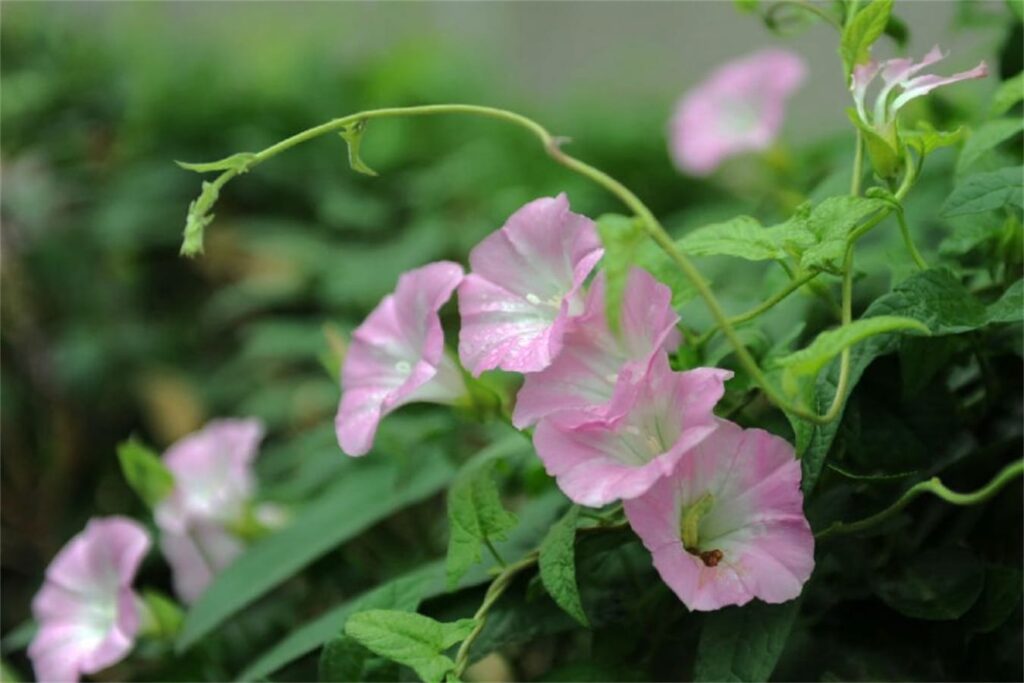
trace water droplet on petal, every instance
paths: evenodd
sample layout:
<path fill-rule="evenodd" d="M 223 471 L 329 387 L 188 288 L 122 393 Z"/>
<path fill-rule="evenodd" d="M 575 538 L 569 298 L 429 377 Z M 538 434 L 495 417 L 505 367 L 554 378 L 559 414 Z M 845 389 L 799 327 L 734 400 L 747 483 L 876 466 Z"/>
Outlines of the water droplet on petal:
<path fill-rule="evenodd" d="M 395 368 L 397 372 L 404 373 L 409 373 L 411 370 L 411 365 L 406 361 L 399 361 L 395 363 Z"/>
<path fill-rule="evenodd" d="M 531 305 L 536 305 L 540 303 L 540 298 L 536 295 L 532 293 L 528 293 L 525 298 Z"/>

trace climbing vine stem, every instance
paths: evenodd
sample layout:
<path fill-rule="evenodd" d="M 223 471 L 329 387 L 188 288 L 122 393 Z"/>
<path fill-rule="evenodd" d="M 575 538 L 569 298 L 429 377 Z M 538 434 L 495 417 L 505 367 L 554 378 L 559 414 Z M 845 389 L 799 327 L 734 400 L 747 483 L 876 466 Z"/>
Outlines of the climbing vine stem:
<path fill-rule="evenodd" d="M 596 183 L 618 198 L 640 221 L 647 233 L 691 283 L 709 310 L 716 325 L 730 342 L 740 363 L 751 378 L 774 404 L 799 418 L 819 424 L 831 422 L 840 411 L 843 394 L 837 393 L 833 407 L 823 416 L 787 400 L 768 380 L 744 344 L 710 288 L 691 261 L 676 245 L 673 239 L 646 205 L 628 188 L 610 175 L 564 152 L 561 148 L 562 139 L 552 135 L 547 129 L 532 119 L 508 110 L 470 104 L 440 104 L 369 110 L 335 119 L 301 132 L 253 154 L 244 156 L 244 160 L 222 173 L 213 183 L 218 190 L 232 178 L 297 145 L 326 134 L 350 132 L 354 126 L 362 126 L 375 119 L 444 114 L 459 114 L 480 116 L 509 122 L 527 130 L 539 139 L 545 150 L 556 162 Z M 877 224 L 891 212 L 891 208 L 880 211 L 871 224 Z M 848 282 L 851 278 L 844 278 L 844 298 L 848 297 Z M 846 351 L 843 366 L 848 370 L 849 355 Z M 906 187 L 910 172 L 903 182 Z M 850 247 L 855 239 L 851 234 Z"/>

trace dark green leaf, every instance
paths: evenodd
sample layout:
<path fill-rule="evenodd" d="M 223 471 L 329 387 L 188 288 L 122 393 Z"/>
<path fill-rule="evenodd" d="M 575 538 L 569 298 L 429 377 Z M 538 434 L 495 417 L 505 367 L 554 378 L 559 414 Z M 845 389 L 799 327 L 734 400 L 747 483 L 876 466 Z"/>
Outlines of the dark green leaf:
<path fill-rule="evenodd" d="M 480 561 L 482 547 L 487 541 L 506 540 L 508 531 L 515 527 L 518 518 L 503 507 L 493 475 L 493 459 L 481 463 L 472 462 L 462 471 L 453 483 L 448 494 L 448 516 L 450 533 L 447 557 L 449 587 L 455 587 L 469 568 Z"/>
<path fill-rule="evenodd" d="M 676 242 L 677 247 L 687 254 L 698 256 L 725 255 L 755 261 L 785 259 L 786 253 L 773 238 L 772 234 L 756 220 L 748 216 L 740 216 L 725 222 L 704 226 L 688 234 Z"/>
<path fill-rule="evenodd" d="M 195 643 L 226 619 L 328 551 L 395 511 L 436 493 L 447 485 L 454 472 L 443 457 L 418 457 L 410 472 L 395 459 L 380 457 L 366 460 L 350 470 L 347 476 L 300 512 L 285 529 L 257 542 L 216 578 L 190 610 L 176 647 L 181 651 Z"/>
<path fill-rule="evenodd" d="M 1024 578 L 1020 569 L 1013 567 L 990 565 L 985 568 L 985 583 L 983 591 L 979 599 L 972 609 L 965 615 L 965 621 L 971 631 L 978 633 L 989 633 L 1000 627 L 1021 605 L 1022 590 L 1024 592 Z"/>
<path fill-rule="evenodd" d="M 943 215 L 948 216 L 964 215 L 1000 209 L 1009 205 L 1024 209 L 1024 167 L 1018 166 L 1000 169 L 996 171 L 976 173 L 964 177 L 954 188 L 942 208 Z"/>
<path fill-rule="evenodd" d="M 784 223 L 767 229 L 772 239 L 790 251 L 800 255 L 801 266 L 806 269 L 840 271 L 850 234 L 867 218 L 888 205 L 883 199 L 848 196 L 829 197 L 816 206 L 799 209 L 791 219 Z"/>
<path fill-rule="evenodd" d="M 171 493 L 174 487 L 174 479 L 172 473 L 166 468 L 158 455 L 135 439 L 131 438 L 118 445 L 117 453 L 123 475 L 130 486 L 149 508 L 154 508 Z"/>
<path fill-rule="evenodd" d="M 475 622 L 471 619 L 462 619 L 455 622 L 444 623 L 416 613 L 388 610 L 370 610 L 351 615 L 345 626 L 345 633 L 373 652 L 411 668 L 427 683 L 440 683 L 454 667 L 454 662 L 443 653 L 450 647 L 464 640 L 473 629 Z"/>
<path fill-rule="evenodd" d="M 1001 298 L 989 306 L 985 318 L 985 322 L 991 322 L 1010 323 L 1024 321 L 1024 280 L 1018 280 L 1005 291 Z"/>
<path fill-rule="evenodd" d="M 768 680 L 782 652 L 799 609 L 799 599 L 776 605 L 769 605 L 757 601 L 742 607 L 727 607 L 708 614 L 705 618 L 697 650 L 694 681 L 725 681 L 748 682 Z"/>
<path fill-rule="evenodd" d="M 984 567 L 969 550 L 958 547 L 928 549 L 910 558 L 899 567 L 895 575 L 881 578 L 877 581 L 876 588 L 880 598 L 890 607 L 911 618 L 933 620 L 948 620 L 960 618 L 975 602 L 982 591 L 984 579 Z"/>
<path fill-rule="evenodd" d="M 318 681 L 343 683 L 365 680 L 364 671 L 367 660 L 371 657 L 371 653 L 362 645 L 347 635 L 342 635 L 325 644 L 321 653 L 318 669 Z"/>
<path fill-rule="evenodd" d="M 585 627 L 589 625 L 581 601 L 576 579 L 575 552 L 575 539 L 579 508 L 574 505 L 550 530 L 540 547 L 539 566 L 541 579 L 548 592 L 559 606 Z"/>

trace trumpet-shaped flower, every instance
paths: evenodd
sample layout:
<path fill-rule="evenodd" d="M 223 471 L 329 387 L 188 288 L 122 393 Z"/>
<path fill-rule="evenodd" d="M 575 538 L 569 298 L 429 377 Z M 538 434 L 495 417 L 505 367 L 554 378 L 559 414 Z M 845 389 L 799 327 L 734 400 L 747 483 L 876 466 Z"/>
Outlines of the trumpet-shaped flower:
<path fill-rule="evenodd" d="M 444 350 L 444 336 L 438 311 L 449 299 L 463 278 L 462 266 L 442 260 L 407 272 L 400 277 L 395 291 L 384 298 L 354 332 L 346 355 L 341 377 L 342 395 L 335 423 L 339 446 L 350 456 L 362 456 L 370 450 L 380 421 L 384 416 L 403 405 L 414 402 L 454 403 L 466 394 L 466 388 L 461 371 Z"/>
<path fill-rule="evenodd" d="M 564 337 L 562 350 L 549 367 L 537 373 L 528 374 L 517 398 L 512 422 L 519 428 L 529 427 L 545 416 L 568 409 L 592 411 L 596 416 L 606 412 L 618 382 L 637 382 L 643 378 L 655 355 L 663 350 L 672 352 L 682 339 L 675 325 L 679 319 L 671 307 L 671 291 L 641 268 L 632 268 L 628 275 L 623 295 L 620 335 L 613 334 L 606 319 L 605 280 L 603 272 L 596 277 L 588 293 L 583 313 L 572 319 Z"/>
<path fill-rule="evenodd" d="M 658 480 L 671 474 L 684 454 L 710 435 L 717 428 L 712 409 L 724 394 L 724 382 L 733 374 L 725 369 L 701 368 L 679 373 L 671 371 L 666 353 L 658 353 L 640 382 L 618 383 L 609 406 L 610 419 L 596 418 L 588 411 L 565 411 L 556 413 L 540 421 L 534 435 L 534 445 L 549 474 L 556 477 L 561 490 L 577 504 L 596 507 L 621 499 L 630 499 L 644 494 Z"/>
<path fill-rule="evenodd" d="M 766 49 L 729 62 L 719 67 L 703 82 L 685 94 L 678 104 L 670 125 L 670 149 L 677 167 L 684 172 L 700 176 L 711 174 L 725 159 L 741 153 L 766 149 L 772 144 L 782 127 L 786 102 L 804 81 L 807 69 L 801 57 L 789 51 L 780 49 Z"/>
<path fill-rule="evenodd" d="M 140 564 L 150 546 L 149 536 L 138 523 L 123 516 L 91 519 L 86 528 L 67 543 L 47 568 L 45 583 L 33 600 L 32 609 L 39 628 L 28 649 L 38 681 L 77 681 L 82 674 L 94 674 L 122 660 L 132 649 L 139 626 L 139 612 L 132 584 Z"/>
<path fill-rule="evenodd" d="M 160 548 L 171 568 L 175 592 L 186 603 L 194 602 L 216 574 L 228 565 L 244 549 L 244 543 L 229 530 L 244 518 L 256 485 L 252 464 L 264 434 L 263 424 L 257 419 L 226 419 L 211 422 L 200 431 L 190 435 L 173 444 L 163 456 L 164 463 L 174 478 L 174 487 L 168 497 L 157 506 L 154 516 L 161 531 Z"/>
<path fill-rule="evenodd" d="M 459 306 L 462 322 L 459 349 L 461 361 L 475 376 L 486 370 L 497 368 L 517 372 L 536 372 L 545 369 L 561 350 L 569 320 L 583 311 L 583 283 L 603 254 L 593 221 L 570 211 L 566 196 L 561 194 L 554 198 L 543 198 L 528 203 L 513 214 L 502 228 L 484 239 L 470 254 L 471 271 L 459 287 Z"/>
<path fill-rule="evenodd" d="M 744 429 L 723 419 L 716 431 L 681 459 L 673 475 L 656 482 L 645 495 L 623 502 L 629 522 L 653 556 L 654 565 L 664 581 L 691 610 L 713 610 L 729 605 L 743 605 L 755 597 L 769 603 L 779 603 L 798 597 L 813 568 L 814 537 L 802 510 L 801 470 L 792 447 L 785 440 L 758 429 Z"/>
<path fill-rule="evenodd" d="M 898 112 L 903 106 L 912 100 L 927 94 L 936 88 L 965 80 L 985 77 L 988 72 L 986 63 L 982 61 L 975 68 L 946 77 L 929 74 L 918 75 L 921 71 L 946 57 L 939 47 L 935 45 L 919 63 L 905 57 L 878 62 L 872 61 L 855 67 L 850 85 L 858 116 L 865 124 L 872 127 L 887 139 Z M 867 96 L 869 87 L 880 73 L 881 85 L 869 114 Z"/>

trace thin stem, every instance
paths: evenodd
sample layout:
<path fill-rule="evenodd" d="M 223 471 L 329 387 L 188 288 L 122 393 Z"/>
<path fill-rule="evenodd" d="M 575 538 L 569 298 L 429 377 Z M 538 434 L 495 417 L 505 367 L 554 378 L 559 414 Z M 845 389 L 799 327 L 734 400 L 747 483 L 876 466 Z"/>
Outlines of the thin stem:
<path fill-rule="evenodd" d="M 863 172 L 863 144 L 862 133 L 859 128 L 856 131 L 855 153 L 850 193 L 853 196 L 859 196 L 861 191 L 861 184 Z"/>
<path fill-rule="evenodd" d="M 819 272 L 808 272 L 791 281 L 782 289 L 757 306 L 745 312 L 729 318 L 730 325 L 738 325 L 757 317 L 782 301 L 805 284 L 818 276 Z M 720 328 L 715 324 L 696 340 L 695 344 L 702 347 Z"/>
<path fill-rule="evenodd" d="M 489 537 L 485 535 L 483 540 L 486 547 L 500 567 L 505 568 L 507 567 L 507 563 L 503 559 L 493 544 Z"/>
<path fill-rule="evenodd" d="M 896 214 L 903 241 L 915 263 L 920 270 L 926 270 L 928 267 L 927 263 L 919 252 L 914 243 L 907 224 L 904 214 L 902 210 L 896 210 Z"/>
<path fill-rule="evenodd" d="M 483 116 L 513 123 L 531 132 L 540 140 L 545 150 L 555 161 L 601 186 L 614 195 L 640 219 L 647 233 L 689 280 L 705 303 L 715 322 L 733 347 L 738 361 L 751 378 L 772 402 L 782 409 L 802 419 L 819 424 L 830 422 L 838 414 L 838 410 L 819 415 L 791 402 L 772 386 L 736 332 L 717 299 L 694 265 L 676 246 L 672 238 L 646 205 L 631 191 L 620 182 L 606 173 L 563 152 L 560 147 L 561 140 L 551 135 L 543 126 L 529 118 L 506 110 L 483 106 L 463 104 L 442 104 L 369 110 L 339 118 L 301 132 L 256 153 L 243 168 L 227 170 L 214 181 L 219 188 L 238 173 L 245 172 L 266 160 L 303 142 L 328 133 L 339 132 L 352 125 L 378 118 L 442 114 L 465 114 Z"/>
<path fill-rule="evenodd" d="M 1024 474 L 1024 460 L 1020 460 L 1006 466 L 987 484 L 974 492 L 960 493 L 950 490 L 936 477 L 914 485 L 909 489 L 894 503 L 887 508 L 876 514 L 854 522 L 836 522 L 814 536 L 821 541 L 834 535 L 855 533 L 868 529 L 894 516 L 916 498 L 925 493 L 930 493 L 953 505 L 966 506 L 985 502 L 1001 490 L 1009 481 Z"/>

